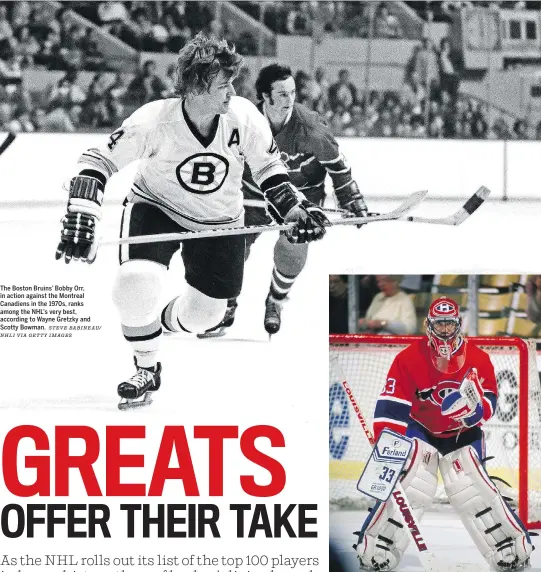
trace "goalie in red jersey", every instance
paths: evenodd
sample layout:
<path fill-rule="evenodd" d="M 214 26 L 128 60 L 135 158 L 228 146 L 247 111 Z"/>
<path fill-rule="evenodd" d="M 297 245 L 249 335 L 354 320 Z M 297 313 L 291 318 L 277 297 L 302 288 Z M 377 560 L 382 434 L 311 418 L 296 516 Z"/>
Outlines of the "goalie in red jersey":
<path fill-rule="evenodd" d="M 374 432 L 377 439 L 384 427 L 411 437 L 414 443 L 401 483 L 418 517 L 432 504 L 437 489 L 439 468 L 447 496 L 479 550 L 494 570 L 521 570 L 528 566 L 532 547 L 529 533 L 493 483 L 484 467 L 486 455 L 482 424 L 491 418 L 496 408 L 498 390 L 493 366 L 487 353 L 477 347 L 469 346 L 461 331 L 461 320 L 458 305 L 446 296 L 432 302 L 425 322 L 427 337 L 413 343 L 397 355 L 389 371 L 385 386 L 377 401 L 374 416 Z M 397 506 L 389 501 L 385 503 L 378 502 L 363 524 L 356 547 L 362 570 L 395 570 L 410 539 L 396 515 Z"/>

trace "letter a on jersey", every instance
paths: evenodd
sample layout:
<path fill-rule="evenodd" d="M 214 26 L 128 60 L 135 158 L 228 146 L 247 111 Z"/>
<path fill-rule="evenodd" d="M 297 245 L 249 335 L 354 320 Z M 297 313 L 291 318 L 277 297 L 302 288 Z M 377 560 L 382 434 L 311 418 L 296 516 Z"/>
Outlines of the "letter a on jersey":
<path fill-rule="evenodd" d="M 240 137 L 239 132 L 237 128 L 234 128 L 231 135 L 228 143 L 228 147 L 230 147 L 234 144 L 239 145 L 240 143 Z"/>

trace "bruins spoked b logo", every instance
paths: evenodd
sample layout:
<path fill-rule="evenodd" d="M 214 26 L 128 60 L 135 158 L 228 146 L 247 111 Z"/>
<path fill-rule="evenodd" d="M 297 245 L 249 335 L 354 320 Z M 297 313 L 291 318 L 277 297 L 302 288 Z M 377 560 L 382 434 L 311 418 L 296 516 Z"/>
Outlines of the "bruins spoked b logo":
<path fill-rule="evenodd" d="M 209 194 L 218 191 L 223 184 L 228 174 L 229 168 L 229 162 L 223 157 L 214 153 L 199 153 L 189 157 L 176 167 L 176 176 L 181 186 L 186 190 L 192 193 L 199 194 Z"/>

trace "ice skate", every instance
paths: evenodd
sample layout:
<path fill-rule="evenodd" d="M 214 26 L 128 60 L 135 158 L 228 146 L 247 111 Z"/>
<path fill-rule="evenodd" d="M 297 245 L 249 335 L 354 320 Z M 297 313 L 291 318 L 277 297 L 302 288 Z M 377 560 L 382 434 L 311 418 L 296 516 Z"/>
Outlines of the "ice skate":
<path fill-rule="evenodd" d="M 281 315 L 282 305 L 281 301 L 277 301 L 269 294 L 267 298 L 265 303 L 266 305 L 264 321 L 264 326 L 270 337 L 271 335 L 275 334 L 280 330 L 281 324 Z"/>
<path fill-rule="evenodd" d="M 235 317 L 235 313 L 238 305 L 236 300 L 228 302 L 228 305 L 224 317 L 220 323 L 216 326 L 207 330 L 201 334 L 196 334 L 199 339 L 222 337 L 227 329 L 233 325 Z"/>
<path fill-rule="evenodd" d="M 148 405 L 152 402 L 152 392 L 157 391 L 161 384 L 161 363 L 158 362 L 155 370 L 138 366 L 136 362 L 137 373 L 128 380 L 119 384 L 117 391 L 121 399 L 117 407 L 121 410 L 125 410 Z"/>

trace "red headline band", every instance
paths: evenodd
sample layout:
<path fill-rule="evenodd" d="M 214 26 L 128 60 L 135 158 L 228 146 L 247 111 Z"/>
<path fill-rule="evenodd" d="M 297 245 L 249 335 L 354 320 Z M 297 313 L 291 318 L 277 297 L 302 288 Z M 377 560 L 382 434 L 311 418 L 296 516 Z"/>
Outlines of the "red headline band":
<path fill-rule="evenodd" d="M 46 431 L 35 425 L 22 425 L 13 428 L 5 436 L 2 453 L 2 467 L 5 486 L 10 493 L 19 497 L 44 496 L 70 496 L 70 484 L 77 472 L 83 483 L 87 496 L 162 496 L 166 481 L 182 481 L 185 496 L 197 496 L 201 495 L 192 459 L 188 438 L 184 426 L 165 426 L 153 464 L 150 483 L 121 481 L 121 468 L 145 468 L 145 454 L 121 454 L 121 443 L 134 439 L 145 439 L 146 426 L 107 426 L 105 436 L 105 482 L 100 483 L 95 470 L 95 465 L 102 454 L 103 444 L 97 431 L 88 426 L 55 426 L 53 446 Z M 193 439 L 208 441 L 208 496 L 223 496 L 224 472 L 224 440 L 238 440 L 241 454 L 253 464 L 268 471 L 270 478 L 269 484 L 258 484 L 252 474 L 239 475 L 240 486 L 246 494 L 256 497 L 269 497 L 279 494 L 285 486 L 286 472 L 280 462 L 259 450 L 255 443 L 258 438 L 266 438 L 273 448 L 285 448 L 285 439 L 280 430 L 270 425 L 258 425 L 247 428 L 240 434 L 238 426 L 193 426 Z M 17 461 L 19 448 L 23 439 L 30 439 L 36 452 L 49 451 L 50 455 L 24 455 L 24 465 L 25 469 L 34 469 L 35 478 L 31 484 L 23 483 L 20 475 L 21 469 Z M 74 440 L 84 440 L 85 452 L 81 455 L 70 454 L 70 444 Z"/>

